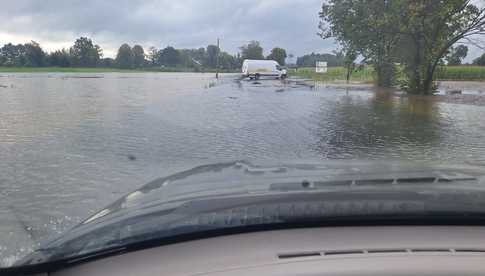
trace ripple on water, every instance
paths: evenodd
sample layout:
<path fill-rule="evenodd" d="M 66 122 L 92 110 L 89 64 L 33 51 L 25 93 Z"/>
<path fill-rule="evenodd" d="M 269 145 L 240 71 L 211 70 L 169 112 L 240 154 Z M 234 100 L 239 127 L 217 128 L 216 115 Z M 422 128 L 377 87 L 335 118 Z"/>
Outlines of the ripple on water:
<path fill-rule="evenodd" d="M 0 265 L 8 265 L 46 239 L 54 237 L 122 195 L 157 177 L 205 163 L 239 160 L 277 162 L 281 160 L 348 159 L 398 159 L 461 163 L 466 162 L 485 163 L 485 144 L 482 139 L 485 129 L 485 107 L 450 104 L 431 100 L 409 97 L 400 98 L 366 87 L 346 90 L 330 86 L 309 86 L 275 81 L 262 81 L 258 84 L 233 81 L 234 77 L 223 78 L 216 83 L 212 74 L 96 74 L 97 78 L 80 78 L 76 75 L 62 74 L 14 74 L 2 75 L 2 82 L 13 85 L 3 90 L 0 106 L 0 149 L 4 162 L 0 162 L 0 221 L 10 221 L 0 225 L 0 236 L 10 238 L 0 240 Z M 28 236 L 25 231 L 16 231 L 11 228 L 28 229 Z"/>

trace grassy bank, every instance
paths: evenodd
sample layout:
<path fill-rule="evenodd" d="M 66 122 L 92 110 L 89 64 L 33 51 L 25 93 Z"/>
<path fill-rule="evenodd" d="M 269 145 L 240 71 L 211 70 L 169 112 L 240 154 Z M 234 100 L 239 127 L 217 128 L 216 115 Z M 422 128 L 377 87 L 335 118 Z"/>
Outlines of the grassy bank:
<path fill-rule="evenodd" d="M 485 66 L 445 66 L 438 69 L 437 74 L 437 79 L 440 80 L 469 81 L 485 81 Z"/>
<path fill-rule="evenodd" d="M 485 67 L 475 66 L 443 66 L 438 69 L 437 74 L 437 80 L 471 81 L 485 81 Z M 324 74 L 315 73 L 315 68 L 300 68 L 296 71 L 292 70 L 289 75 L 320 81 L 324 81 L 328 82 L 335 81 L 346 81 L 346 70 L 342 67 L 334 67 L 328 68 L 328 72 Z M 368 83 L 373 81 L 373 70 L 369 66 L 352 74 L 351 81 L 356 82 L 363 82 Z M 402 75 L 397 77 L 402 79 Z"/>
<path fill-rule="evenodd" d="M 333 67 L 329 68 L 327 73 L 316 73 L 314 68 L 299 68 L 298 70 L 294 70 L 290 71 L 290 75 L 312 80 L 329 82 L 334 81 L 345 81 L 347 73 L 345 68 L 341 67 Z M 353 73 L 351 77 L 351 81 L 356 82 L 372 82 L 373 78 L 372 76 L 373 72 L 371 68 L 366 68 Z"/>
<path fill-rule="evenodd" d="M 129 70 L 110 68 L 82 68 L 60 67 L 0 67 L 0 72 L 9 73 L 48 73 L 52 72 L 71 73 L 96 73 L 117 72 L 141 72 L 138 70 Z"/>
<path fill-rule="evenodd" d="M 0 67 L 0 73 L 112 73 L 116 72 L 123 73 L 131 73 L 154 72 L 198 72 L 192 68 L 181 68 L 177 67 L 171 68 L 172 67 L 160 68 L 129 69 L 105 68 L 87 68 L 65 67 Z M 212 73 L 216 71 L 213 69 L 208 69 L 200 72 Z M 221 70 L 221 73 L 231 73 L 236 71 Z"/>

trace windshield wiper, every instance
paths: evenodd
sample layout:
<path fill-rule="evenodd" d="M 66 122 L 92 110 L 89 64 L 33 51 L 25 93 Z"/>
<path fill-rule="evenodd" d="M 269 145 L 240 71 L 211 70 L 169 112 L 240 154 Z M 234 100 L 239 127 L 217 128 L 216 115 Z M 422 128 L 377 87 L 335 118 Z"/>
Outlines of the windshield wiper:
<path fill-rule="evenodd" d="M 285 192 L 255 195 L 250 194 L 188 201 L 171 211 L 155 212 L 140 217 L 136 216 L 117 219 L 113 221 L 100 219 L 98 223 L 91 225 L 81 225 L 17 264 L 27 268 L 50 263 L 56 266 L 66 265 L 130 251 L 184 241 L 228 234 L 301 227 L 352 225 L 403 225 L 407 224 L 420 225 L 448 224 L 452 225 L 473 224 L 485 225 L 485 192 L 464 192 L 424 189 L 411 191 L 390 189 L 325 192 L 320 191 L 304 192 Z"/>
<path fill-rule="evenodd" d="M 176 235 L 171 237 L 157 238 L 137 241 L 123 246 L 118 246 L 84 254 L 78 256 L 55 260 L 50 260 L 37 264 L 26 264 L 3 269 L 0 267 L 0 275 L 27 275 L 38 273 L 54 272 L 71 266 L 112 256 L 135 251 L 200 239 L 262 231 L 269 231 L 304 228 L 321 227 L 356 226 L 401 226 L 432 225 L 436 226 L 463 225 L 485 226 L 485 213 L 443 212 L 428 212 L 430 213 L 402 214 L 391 214 L 372 216 L 346 216 L 325 218 L 324 220 L 317 220 L 314 218 L 301 218 L 294 221 L 283 222 L 271 224 L 258 224 L 228 228 L 220 228 L 214 227 L 201 232 L 199 227 L 196 232 L 192 232 L 187 228 L 187 234 Z"/>
<path fill-rule="evenodd" d="M 425 174 L 420 176 L 396 177 L 366 178 L 354 178 L 350 177 L 346 179 L 327 180 L 321 181 L 314 181 L 304 180 L 300 182 L 292 182 L 274 183 L 270 185 L 270 190 L 275 191 L 295 191 L 300 190 L 323 189 L 334 187 L 342 188 L 345 187 L 353 187 L 389 185 L 401 186 L 414 184 L 418 185 L 452 183 L 462 182 L 477 181 L 477 178 L 465 175 L 451 176 L 446 176 L 440 175 L 438 176 Z"/>

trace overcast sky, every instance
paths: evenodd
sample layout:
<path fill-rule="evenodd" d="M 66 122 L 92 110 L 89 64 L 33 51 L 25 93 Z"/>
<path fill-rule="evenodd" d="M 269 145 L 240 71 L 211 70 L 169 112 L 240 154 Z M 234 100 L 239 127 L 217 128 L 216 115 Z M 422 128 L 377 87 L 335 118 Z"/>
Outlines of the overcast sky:
<path fill-rule="evenodd" d="M 7 42 L 24 43 L 34 39 L 48 50 L 71 46 L 76 37 L 83 36 L 90 37 L 103 48 L 106 56 L 113 56 L 121 43 L 139 44 L 146 48 L 153 46 L 160 48 L 169 45 L 179 48 L 192 48 L 203 47 L 216 42 L 217 37 L 221 38 L 221 49 L 236 54 L 239 46 L 251 40 L 259 40 L 267 53 L 274 46 L 286 48 L 289 53 L 300 55 L 311 52 L 327 52 L 335 49 L 334 42 L 321 40 L 316 34 L 318 30 L 318 14 L 323 0 L 147 0 L 15 0 L 2 3 L 0 14 L 2 21 L 0 29 L 0 45 Z"/>
<path fill-rule="evenodd" d="M 70 46 L 78 36 L 88 36 L 103 48 L 105 56 L 113 57 L 121 43 L 140 44 L 146 49 L 151 46 L 161 48 L 169 45 L 178 48 L 197 48 L 216 43 L 216 39 L 220 36 L 222 49 L 233 54 L 238 51 L 238 47 L 251 40 L 259 40 L 267 53 L 272 48 L 278 46 L 297 56 L 312 52 L 330 52 L 338 47 L 331 41 L 325 41 L 317 36 L 319 20 L 318 16 L 323 0 L 101 0 L 17 0 L 13 1 L 2 1 L 0 11 L 1 24 L 0 31 L 0 45 L 7 42 L 24 43 L 34 39 L 49 51 Z M 469 58 L 478 56 L 480 51 L 472 49 Z"/>

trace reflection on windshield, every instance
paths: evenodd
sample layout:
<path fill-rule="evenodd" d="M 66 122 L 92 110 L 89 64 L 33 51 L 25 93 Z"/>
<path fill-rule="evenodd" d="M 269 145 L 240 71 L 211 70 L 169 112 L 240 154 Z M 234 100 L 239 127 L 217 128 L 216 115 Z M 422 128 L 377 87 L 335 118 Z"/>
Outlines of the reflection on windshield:
<path fill-rule="evenodd" d="M 279 163 L 283 160 L 358 159 L 370 160 L 399 159 L 461 163 L 467 162 L 482 163 L 485 152 L 480 133 L 485 127 L 480 106 L 450 104 L 439 100 L 399 95 L 391 91 L 381 91 L 364 85 L 351 89 L 315 86 L 311 83 L 296 81 L 281 82 L 276 80 L 246 81 L 234 81 L 234 76 L 225 76 L 212 88 L 204 88 L 213 78 L 204 76 L 137 74 L 135 84 L 129 79 L 113 75 L 95 79 L 63 79 L 61 75 L 54 77 L 28 76 L 3 78 L 17 87 L 23 87 L 24 95 L 17 90 L 7 90 L 1 103 L 5 132 L 0 132 L 4 157 L 13 162 L 0 165 L 6 183 L 11 183 L 4 191 L 7 195 L 0 203 L 7 210 L 15 210 L 15 216 L 3 216 L 11 221 L 12 243 L 0 250 L 7 256 L 18 255 L 21 249 L 25 250 L 70 228 L 134 188 L 159 177 L 199 165 L 242 159 L 267 163 Z M 50 101 L 28 101 L 28 93 L 35 93 L 35 87 L 69 85 L 64 92 L 71 102 L 85 106 L 89 112 L 78 112 L 76 108 L 56 108 L 56 120 L 40 116 L 35 118 L 47 122 L 38 126 L 29 116 L 15 115 L 16 110 L 37 110 L 46 115 L 54 104 L 61 106 L 68 98 L 55 96 L 55 90 L 46 90 Z M 29 125 L 36 135 L 21 134 L 14 125 Z M 13 226 L 23 224 L 34 241 Z M 83 93 L 76 92 L 81 87 L 90 87 Z M 153 87 L 166 87 L 162 94 Z M 9 143 L 12 137 L 19 137 L 16 143 Z M 52 203 L 61 211 L 52 210 Z M 90 180 L 81 186 L 83 179 Z M 30 195 L 36 195 L 36 200 L 32 200 Z"/>
<path fill-rule="evenodd" d="M 252 0 L 238 1 L 141 1 L 47 1 L 23 0 L 2 2 L 0 42 L 0 197 L 0 267 L 10 266 L 33 251 L 43 260 L 70 257 L 140 241 L 145 237 L 160 238 L 201 229 L 216 229 L 221 226 L 243 226 L 269 222 L 288 222 L 306 213 L 292 208 L 283 194 L 293 191 L 303 194 L 331 186 L 330 192 L 348 191 L 363 183 L 389 184 L 393 198 L 355 203 L 344 195 L 330 205 L 318 205 L 330 215 L 359 214 L 364 211 L 377 214 L 407 211 L 426 211 L 426 200 L 450 199 L 427 189 L 420 199 L 401 200 L 393 189 L 402 177 L 424 185 L 446 184 L 453 189 L 462 188 L 457 182 L 465 181 L 470 189 L 481 190 L 480 168 L 469 178 L 451 179 L 449 175 L 429 175 L 426 169 L 450 165 L 485 167 L 485 55 L 483 46 L 485 31 L 485 1 L 385 0 L 380 1 L 350 0 L 265 1 Z M 406 161 L 417 167 L 406 176 L 342 179 L 337 177 L 352 174 L 362 176 L 361 163 L 373 168 L 389 164 L 404 170 Z M 276 202 L 267 203 L 241 197 L 262 195 L 266 201 L 269 192 L 277 194 Z M 263 211 L 282 205 L 286 210 L 268 215 Z M 315 208 L 300 198 L 296 208 Z M 232 221 L 232 211 L 250 216 Z M 483 206 L 482 195 L 478 193 L 475 206 Z M 251 203 L 248 211 L 234 203 Z M 213 206 L 214 202 L 227 205 L 222 211 Z M 325 171 L 322 175 L 311 174 L 316 170 Z M 296 163 L 317 165 L 289 166 Z M 233 196 L 242 201 L 229 202 Z M 350 168 L 352 161 L 360 164 Z"/>
<path fill-rule="evenodd" d="M 165 178 L 161 178 L 127 195 L 98 213 L 60 238 L 43 246 L 41 250 L 28 257 L 18 265 L 35 264 L 52 261 L 91 257 L 108 252 L 125 251 L 141 242 L 165 243 L 174 239 L 189 240 L 200 235 L 208 236 L 233 229 L 245 230 L 270 225 L 289 225 L 322 222 L 328 220 L 376 219 L 376 216 L 391 216 L 396 219 L 431 215 L 436 212 L 445 215 L 462 217 L 480 212 L 484 205 L 483 177 L 479 177 L 473 168 L 457 169 L 442 167 L 424 167 L 420 164 L 395 164 L 382 162 L 378 164 L 350 162 L 319 164 L 291 164 L 274 167 L 262 167 L 242 161 L 202 166 Z M 461 185 L 474 189 L 474 193 L 449 189 L 450 185 Z"/>

